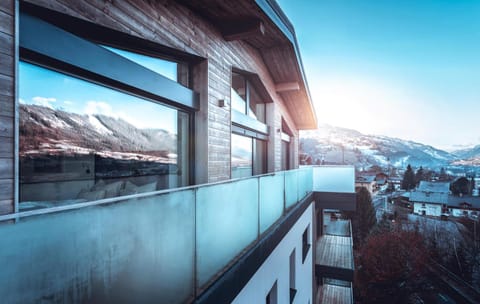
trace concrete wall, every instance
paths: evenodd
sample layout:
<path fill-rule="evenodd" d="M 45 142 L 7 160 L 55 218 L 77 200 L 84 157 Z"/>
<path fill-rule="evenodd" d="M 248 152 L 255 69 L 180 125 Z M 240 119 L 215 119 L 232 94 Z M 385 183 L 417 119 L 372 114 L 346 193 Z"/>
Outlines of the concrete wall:
<path fill-rule="evenodd" d="M 297 292 L 293 303 L 313 303 L 312 298 L 313 275 L 312 277 L 314 245 L 312 245 L 309 250 L 304 262 L 302 262 L 302 235 L 308 225 L 310 225 L 310 232 L 309 239 L 312 243 L 313 217 L 313 203 L 305 211 L 301 217 L 258 270 L 234 300 L 233 303 L 237 304 L 246 303 L 265 303 L 265 298 L 276 281 L 278 295 L 277 299 L 279 304 L 290 304 L 290 287 L 289 283 L 290 265 L 289 260 L 291 252 L 295 249 L 295 263 L 296 281 L 295 286 Z"/>

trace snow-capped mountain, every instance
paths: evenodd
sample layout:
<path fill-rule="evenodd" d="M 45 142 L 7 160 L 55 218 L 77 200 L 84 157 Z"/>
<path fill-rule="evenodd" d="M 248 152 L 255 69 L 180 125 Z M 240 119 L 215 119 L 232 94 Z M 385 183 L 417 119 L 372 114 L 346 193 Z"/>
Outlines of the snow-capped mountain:
<path fill-rule="evenodd" d="M 478 145 L 471 148 L 468 148 L 455 151 L 451 153 L 457 156 L 457 157 L 461 159 L 465 162 L 471 161 L 472 162 L 476 162 L 478 166 L 479 164 L 480 166 L 480 145 Z"/>
<path fill-rule="evenodd" d="M 366 135 L 354 130 L 336 127 L 328 125 L 321 125 L 318 130 L 301 132 L 300 147 L 300 152 L 305 153 L 311 157 L 313 162 L 339 163 L 353 164 L 360 168 L 367 168 L 373 165 L 378 165 L 382 167 L 386 167 L 390 166 L 400 168 L 404 167 L 410 164 L 415 167 L 421 166 L 425 167 L 434 168 L 442 167 L 448 165 L 453 161 L 457 159 L 455 155 L 428 145 L 386 136 Z"/>
<path fill-rule="evenodd" d="M 20 104 L 20 152 L 22 156 L 30 155 L 30 156 L 46 154 L 52 155 L 61 154 L 71 154 L 110 153 L 109 157 L 120 158 L 158 158 L 167 159 L 176 153 L 176 135 L 161 129 L 139 129 L 122 119 L 99 114 L 91 115 L 84 114 L 82 115 L 41 106 Z"/>

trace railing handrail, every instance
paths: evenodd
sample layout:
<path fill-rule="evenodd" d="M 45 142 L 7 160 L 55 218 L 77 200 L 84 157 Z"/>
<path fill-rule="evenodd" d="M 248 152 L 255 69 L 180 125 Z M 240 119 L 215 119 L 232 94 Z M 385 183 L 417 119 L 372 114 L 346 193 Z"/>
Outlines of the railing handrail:
<path fill-rule="evenodd" d="M 221 181 L 199 184 L 189 186 L 159 190 L 150 192 L 108 198 L 92 201 L 82 202 L 54 207 L 44 208 L 27 211 L 23 211 L 2 215 L 0 215 L 0 223 L 6 221 L 17 220 L 28 217 L 74 210 L 95 206 L 122 203 L 120 202 L 136 199 L 164 195 L 170 193 L 181 192 L 179 191 L 195 190 L 204 187 L 208 187 L 223 184 L 235 183 L 243 180 L 254 179 L 259 179 L 263 177 L 274 176 L 280 174 L 285 174 L 286 172 L 299 171 L 312 167 L 335 167 L 339 168 L 350 167 L 354 166 L 342 165 L 337 166 L 333 165 L 313 165 L 311 166 L 301 166 L 295 169 L 273 172 L 247 177 L 230 179 Z"/>
<path fill-rule="evenodd" d="M 214 182 L 193 185 L 189 186 L 165 189 L 142 193 L 115 197 L 91 201 L 83 202 L 53 207 L 37 209 L 28 211 L 22 211 L 15 213 L 0 215 L 0 223 L 5 221 L 16 220 L 23 218 L 72 210 L 80 209 L 93 206 L 113 204 L 120 203 L 124 201 L 168 194 L 183 191 L 191 190 L 223 184 L 235 183 L 243 180 L 254 179 L 259 179 L 263 177 L 279 175 L 291 171 L 298 171 L 305 168 L 297 168 L 289 170 L 279 171 L 241 178 L 237 178 Z"/>

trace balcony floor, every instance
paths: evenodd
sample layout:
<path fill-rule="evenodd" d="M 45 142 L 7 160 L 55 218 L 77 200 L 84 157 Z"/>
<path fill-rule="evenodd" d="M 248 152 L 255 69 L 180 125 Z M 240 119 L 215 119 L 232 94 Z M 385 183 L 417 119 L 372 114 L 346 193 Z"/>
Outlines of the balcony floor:
<path fill-rule="evenodd" d="M 349 304 L 353 303 L 352 295 L 352 291 L 350 287 L 345 287 L 333 285 L 325 284 L 320 287 L 317 295 L 316 304 Z"/>
<path fill-rule="evenodd" d="M 350 237 L 339 236 L 329 235 L 324 235 L 317 241 L 316 248 L 316 264 L 319 265 L 353 270 L 353 252 L 352 245 Z"/>

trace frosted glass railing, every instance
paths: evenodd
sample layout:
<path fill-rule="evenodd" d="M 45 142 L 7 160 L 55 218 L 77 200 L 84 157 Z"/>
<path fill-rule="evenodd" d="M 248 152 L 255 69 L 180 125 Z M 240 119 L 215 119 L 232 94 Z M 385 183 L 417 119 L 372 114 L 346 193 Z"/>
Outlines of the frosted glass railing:
<path fill-rule="evenodd" d="M 3 266 L 0 276 L 0 293 L 4 303 L 24 303 L 37 302 L 44 297 L 56 302 L 112 302 L 118 301 L 145 302 L 153 298 L 162 299 L 161 303 L 182 303 L 193 299 L 212 282 L 247 248 L 252 245 L 290 208 L 296 204 L 312 191 L 324 191 L 353 192 L 353 167 L 304 167 L 299 169 L 212 184 L 195 186 L 183 189 L 175 189 L 105 200 L 66 208 L 72 210 L 54 211 L 44 210 L 38 211 L 47 214 L 27 215 L 19 213 L 16 218 L 19 222 L 0 225 L 0 260 Z"/>
<path fill-rule="evenodd" d="M 100 303 L 123 302 L 140 303 L 151 302 L 151 299 L 162 299 L 162 303 L 182 303 L 193 297 L 194 291 L 195 217 L 195 189 L 125 200 L 109 205 L 98 205 L 64 212 L 24 218 L 15 224 L 6 224 L 0 227 L 0 259 L 2 266 L 0 273 L 0 293 L 2 297 L 2 303 L 35 303 L 45 301 L 63 303 L 78 303 L 91 302 Z"/>
<path fill-rule="evenodd" d="M 196 235 L 197 241 L 197 281 L 199 286 L 204 286 L 212 277 L 226 266 L 229 262 L 258 237 L 258 178 L 251 178 L 228 183 L 201 187 L 197 189 Z"/>
<path fill-rule="evenodd" d="M 313 171 L 313 191 L 320 192 L 330 192 L 351 193 L 355 193 L 355 170 L 353 166 L 316 166 L 312 167 Z"/>
<path fill-rule="evenodd" d="M 259 209 L 260 229 L 260 233 L 265 232 L 274 222 L 280 218 L 283 213 L 284 209 L 285 174 L 284 172 L 278 172 L 274 175 L 264 176 L 259 178 Z"/>

